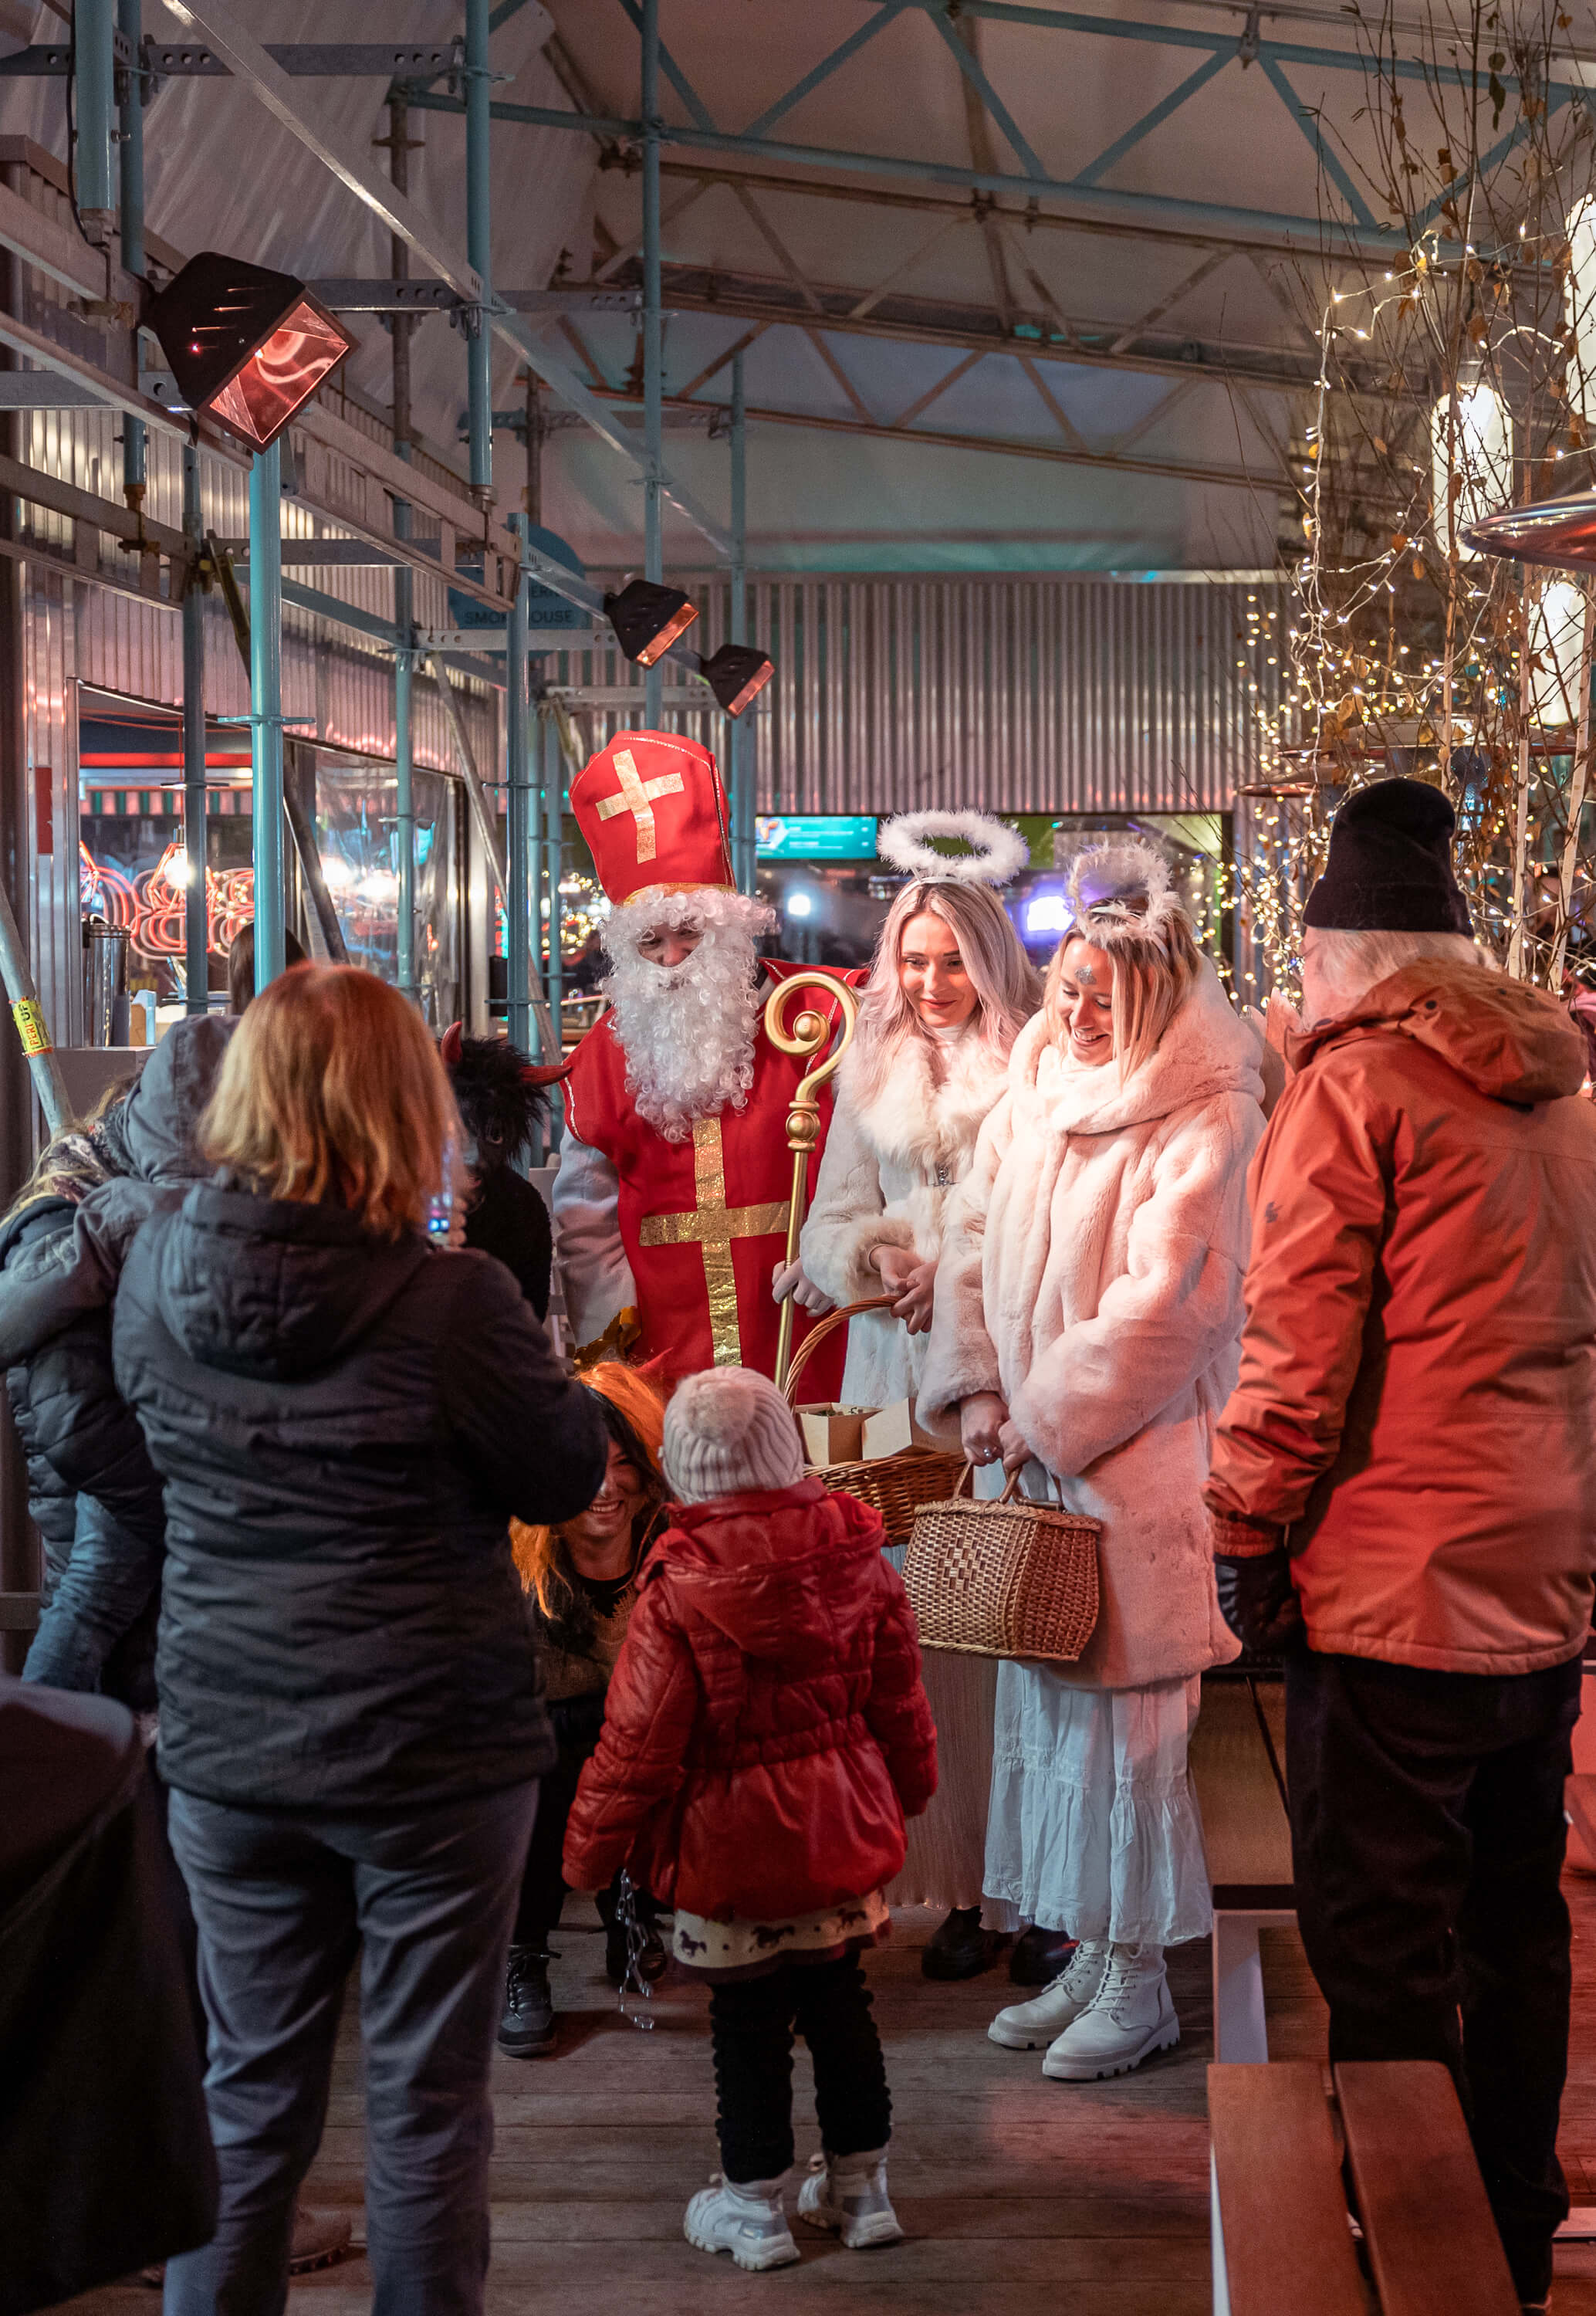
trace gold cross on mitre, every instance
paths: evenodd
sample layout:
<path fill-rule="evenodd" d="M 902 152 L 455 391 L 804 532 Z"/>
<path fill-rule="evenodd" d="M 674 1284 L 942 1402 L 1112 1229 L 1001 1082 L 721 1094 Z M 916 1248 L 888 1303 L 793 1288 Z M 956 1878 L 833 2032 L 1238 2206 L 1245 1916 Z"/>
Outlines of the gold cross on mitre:
<path fill-rule="evenodd" d="M 683 793 L 685 783 L 680 772 L 665 773 L 645 782 L 642 779 L 630 750 L 617 750 L 612 761 L 621 784 L 617 795 L 598 801 L 597 811 L 600 820 L 608 820 L 629 811 L 636 820 L 637 863 L 655 860 L 657 852 L 657 825 L 652 800 L 669 795 Z"/>
<path fill-rule="evenodd" d="M 791 1211 L 786 1200 L 731 1209 L 726 1203 L 723 1139 L 718 1118 L 696 1120 L 694 1129 L 696 1209 L 644 1217 L 641 1228 L 641 1243 L 649 1247 L 695 1243 L 701 1247 L 709 1305 L 714 1361 L 716 1366 L 742 1364 L 740 1322 L 732 1246 L 734 1239 L 785 1234 Z"/>

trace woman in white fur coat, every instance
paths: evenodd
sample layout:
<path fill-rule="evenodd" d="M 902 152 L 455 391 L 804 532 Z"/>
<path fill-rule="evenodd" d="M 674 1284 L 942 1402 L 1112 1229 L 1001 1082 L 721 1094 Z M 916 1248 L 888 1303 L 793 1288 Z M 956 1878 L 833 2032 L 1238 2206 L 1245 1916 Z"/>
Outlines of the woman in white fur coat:
<path fill-rule="evenodd" d="M 893 1307 L 851 1321 L 841 1402 L 873 1409 L 916 1395 L 925 1359 L 946 1204 L 971 1165 L 980 1128 L 1004 1091 L 1012 1042 L 1041 1002 L 1041 984 L 989 880 L 1011 875 L 1026 856 L 1022 838 L 976 814 L 910 815 L 882 831 L 882 856 L 916 872 L 891 904 L 862 998 L 856 1039 L 844 1062 L 812 1206 L 802 1236 L 800 1296 L 812 1309 L 895 1294 Z M 922 1956 L 927 1976 L 972 1976 L 993 1958 L 992 1929 L 1017 1927 L 1006 1908 L 983 1929 L 980 1911 L 996 1672 L 989 1661 L 928 1656 L 923 1671 L 939 1733 L 940 1790 L 925 1815 L 910 1823 L 906 1866 L 890 1893 L 894 1905 L 935 1905 L 946 1914 Z M 939 855 L 918 841 L 927 834 L 962 835 L 981 849 L 962 859 Z"/>
<path fill-rule="evenodd" d="M 1237 1653 L 1219 1611 L 1202 1498 L 1214 1424 L 1236 1379 L 1247 1244 L 1246 1168 L 1264 1127 L 1257 1037 L 1232 1011 L 1153 850 L 1133 840 L 1082 854 L 1071 879 L 1072 923 L 1051 966 L 1043 1011 L 1015 1044 L 1006 1098 L 984 1127 L 972 1171 L 948 1220 L 922 1405 L 959 1410 L 967 1451 L 1024 1473 L 1024 1490 L 1099 1519 L 1100 1621 L 1078 1662 L 1060 1667 L 1005 1661 L 999 1673 L 986 1889 L 1081 1941 L 1067 1969 L 1034 2000 L 1001 2012 L 989 2032 L 1009 2048 L 1047 2047 L 1044 2074 L 1075 2080 L 1122 2071 L 1179 2037 L 1164 1971 L 1164 1949 L 1211 1926 L 1200 1822 L 1185 1776 L 1202 1670 Z"/>

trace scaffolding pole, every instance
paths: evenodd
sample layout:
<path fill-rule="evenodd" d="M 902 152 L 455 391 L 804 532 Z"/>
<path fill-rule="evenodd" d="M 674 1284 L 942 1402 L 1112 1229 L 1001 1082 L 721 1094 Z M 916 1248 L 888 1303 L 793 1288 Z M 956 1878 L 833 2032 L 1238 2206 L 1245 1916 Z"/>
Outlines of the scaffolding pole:
<path fill-rule="evenodd" d="M 420 1002 L 415 964 L 415 833 L 412 699 L 415 660 L 413 571 L 402 563 L 394 574 L 395 758 L 395 836 L 397 854 L 396 982 L 402 994 L 413 1002 Z M 395 456 L 408 464 L 412 458 L 410 316 L 393 315 L 393 436 Z M 397 192 L 408 195 L 408 107 L 402 95 L 389 100 L 390 173 Z M 409 277 L 409 247 L 401 236 L 391 236 L 390 261 L 395 280 Z M 409 501 L 394 500 L 395 536 L 407 539 L 412 534 L 412 508 Z"/>
<path fill-rule="evenodd" d="M 746 414 L 743 354 L 739 351 L 732 364 L 731 491 L 731 529 L 732 536 L 730 641 L 740 646 L 748 642 L 746 570 Z M 752 895 L 756 885 L 754 726 L 750 714 L 730 720 L 730 767 L 733 877 L 740 891 Z"/>
<path fill-rule="evenodd" d="M 185 1012 L 191 1017 L 208 1011 L 208 914 L 207 880 L 208 861 L 204 600 L 199 570 L 204 535 L 200 458 L 197 446 L 191 441 L 182 450 L 182 527 L 188 552 L 182 606 L 182 690 L 183 819 L 187 878 L 185 892 Z"/>
<path fill-rule="evenodd" d="M 553 712 L 545 708 L 539 715 L 543 778 L 544 828 L 548 900 L 548 959 L 547 985 L 551 1012 L 563 1043 L 562 1010 L 563 996 L 563 913 L 560 888 L 563 871 L 564 760 Z"/>
<path fill-rule="evenodd" d="M 253 457 L 249 488 L 251 705 L 253 831 L 254 973 L 257 993 L 285 969 L 286 909 L 282 833 L 284 808 L 284 734 L 281 690 L 281 501 L 279 442 Z"/>
<path fill-rule="evenodd" d="M 474 496 L 484 509 L 491 501 L 492 485 L 492 420 L 491 387 L 492 287 L 491 175 L 491 75 L 489 66 L 490 0 L 466 0 L 466 68 L 468 260 L 481 284 L 479 308 L 468 320 L 468 411 L 470 482 Z"/>
<path fill-rule="evenodd" d="M 643 197 L 644 455 L 645 578 L 658 584 L 663 578 L 661 516 L 662 448 L 662 359 L 660 72 L 659 0 L 643 0 L 642 40 L 642 111 L 643 129 Z M 663 673 L 657 664 L 645 671 L 645 724 L 650 730 L 660 727 Z"/>
<path fill-rule="evenodd" d="M 523 1051 L 541 1056 L 542 1039 L 535 1046 L 531 989 L 536 958 L 536 940 L 532 907 L 535 887 L 534 835 L 527 679 L 528 582 L 521 574 L 507 625 L 507 884 L 505 894 L 507 922 L 507 1020 L 510 1041 Z M 525 539 L 525 514 L 512 513 L 508 521 L 519 538 Z"/>
<path fill-rule="evenodd" d="M 142 38 L 142 0 L 118 0 L 118 24 L 129 44 L 134 62 L 125 70 L 120 109 L 120 149 L 121 258 L 125 272 L 140 279 L 146 274 L 143 104 L 143 77 L 138 65 Z M 146 489 L 146 432 L 143 422 L 130 414 L 123 414 L 124 495 L 134 512 L 141 512 Z"/>

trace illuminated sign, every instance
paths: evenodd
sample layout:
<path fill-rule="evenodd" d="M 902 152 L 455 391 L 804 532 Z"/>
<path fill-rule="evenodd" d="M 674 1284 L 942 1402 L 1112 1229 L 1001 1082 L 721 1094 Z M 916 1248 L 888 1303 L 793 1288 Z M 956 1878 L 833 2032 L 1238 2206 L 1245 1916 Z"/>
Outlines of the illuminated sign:
<path fill-rule="evenodd" d="M 760 858 L 855 860 L 873 860 L 876 852 L 877 819 L 873 816 L 771 815 L 756 818 L 757 851 Z"/>

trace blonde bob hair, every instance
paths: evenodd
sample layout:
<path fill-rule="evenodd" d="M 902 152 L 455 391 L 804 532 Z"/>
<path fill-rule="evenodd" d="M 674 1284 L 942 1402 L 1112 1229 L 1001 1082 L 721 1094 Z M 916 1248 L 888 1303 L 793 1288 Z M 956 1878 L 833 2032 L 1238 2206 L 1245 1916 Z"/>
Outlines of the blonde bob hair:
<path fill-rule="evenodd" d="M 980 1004 L 980 1034 L 998 1061 L 1006 1058 L 1019 1029 L 1036 1011 L 1042 997 L 1042 984 L 999 899 L 986 883 L 918 879 L 904 886 L 894 898 L 884 922 L 861 1000 L 854 1068 L 861 1094 L 866 1100 L 878 1092 L 891 1065 L 891 1056 L 903 1038 L 915 1035 L 931 1042 L 900 983 L 900 962 L 905 930 L 914 916 L 928 913 L 951 929 Z"/>
<path fill-rule="evenodd" d="M 1051 1042 L 1062 1050 L 1068 1034 L 1060 989 L 1068 956 L 1073 946 L 1084 943 L 1099 948 L 1113 962 L 1112 1022 L 1114 1055 L 1122 1083 L 1150 1058 L 1200 973 L 1203 960 L 1190 920 L 1179 907 L 1165 907 L 1155 927 L 1121 917 L 1107 924 L 1080 921 L 1066 933 L 1049 966 L 1042 1007 Z"/>
<path fill-rule="evenodd" d="M 440 1193 L 460 1143 L 460 1124 L 442 1064 L 417 1009 L 370 973 L 345 965 L 310 965 L 282 974 L 254 999 L 229 1043 L 214 1094 L 200 1123 L 200 1147 L 212 1162 L 229 1169 L 262 1194 L 292 1202 L 343 1206 L 376 1237 L 395 1241 L 407 1229 L 424 1230 L 430 1201 Z"/>

